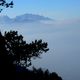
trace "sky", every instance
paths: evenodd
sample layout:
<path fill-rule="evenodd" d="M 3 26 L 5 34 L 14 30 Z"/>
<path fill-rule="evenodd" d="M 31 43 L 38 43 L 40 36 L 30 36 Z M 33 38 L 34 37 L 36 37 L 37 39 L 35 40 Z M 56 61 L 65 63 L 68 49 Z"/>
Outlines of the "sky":
<path fill-rule="evenodd" d="M 15 16 L 27 13 L 37 14 L 49 17 L 55 19 L 59 20 L 70 19 L 79 19 L 80 17 L 80 0 L 13 0 L 14 2 L 14 8 L 12 9 L 4 9 L 4 10 L 1 14 L 7 15 L 11 17 L 15 17 Z M 6 1 L 10 1 L 12 0 L 8 0 Z"/>

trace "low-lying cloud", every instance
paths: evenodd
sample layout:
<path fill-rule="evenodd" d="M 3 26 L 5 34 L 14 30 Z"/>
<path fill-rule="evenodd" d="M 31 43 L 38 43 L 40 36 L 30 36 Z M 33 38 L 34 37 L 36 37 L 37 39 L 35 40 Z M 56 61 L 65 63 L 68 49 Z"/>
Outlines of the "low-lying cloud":
<path fill-rule="evenodd" d="M 31 42 L 32 40 L 39 39 L 43 39 L 43 41 L 47 41 L 48 43 L 48 47 L 49 45 L 50 50 L 47 54 L 43 54 L 41 55 L 42 59 L 33 60 L 33 65 L 37 66 L 35 67 L 40 67 L 47 68 L 51 71 L 53 71 L 57 72 L 66 80 L 80 80 L 80 70 L 79 72 L 80 68 L 80 61 L 79 63 L 80 59 L 80 19 L 76 19 L 74 20 L 67 20 L 59 21 L 55 20 L 51 21 L 51 22 L 47 20 L 47 21 L 36 22 L 35 20 L 35 22 L 23 23 L 14 23 L 10 24 L 4 23 L 6 24 L 0 24 L 0 29 L 2 32 L 11 30 L 15 30 L 19 31 L 19 34 L 21 34 L 25 37 L 24 38 L 27 42 Z"/>

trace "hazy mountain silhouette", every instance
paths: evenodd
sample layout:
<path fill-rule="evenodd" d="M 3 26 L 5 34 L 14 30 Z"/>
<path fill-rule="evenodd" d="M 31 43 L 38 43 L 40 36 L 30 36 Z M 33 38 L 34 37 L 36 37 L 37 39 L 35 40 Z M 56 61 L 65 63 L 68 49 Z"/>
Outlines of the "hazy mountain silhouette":
<path fill-rule="evenodd" d="M 6 15 L 2 16 L 0 16 L 0 23 L 4 23 L 2 24 L 7 23 L 13 22 L 11 21 L 13 20 Z"/>
<path fill-rule="evenodd" d="M 16 18 L 11 18 L 7 16 L 0 16 L 0 23 L 6 23 L 4 24 L 9 23 L 9 24 L 12 23 L 21 23 L 34 22 L 45 21 L 49 20 L 48 21 L 53 19 L 39 15 L 31 14 L 24 14 L 22 15 L 14 17 Z"/>
<path fill-rule="evenodd" d="M 30 14 L 23 14 L 25 15 L 16 16 L 16 18 L 14 18 L 14 21 L 21 22 L 31 22 L 44 20 L 52 20 L 50 18 L 38 15 Z"/>

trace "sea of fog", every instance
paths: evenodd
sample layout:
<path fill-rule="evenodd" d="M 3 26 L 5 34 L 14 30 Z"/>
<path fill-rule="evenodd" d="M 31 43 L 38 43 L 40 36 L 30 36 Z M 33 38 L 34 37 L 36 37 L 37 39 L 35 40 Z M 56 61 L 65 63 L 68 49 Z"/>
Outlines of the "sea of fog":
<path fill-rule="evenodd" d="M 16 30 L 21 34 L 24 36 L 24 41 L 25 39 L 28 43 L 32 41 L 32 40 L 39 39 L 37 40 L 41 39 L 46 42 L 48 42 L 48 46 L 50 50 L 46 53 L 41 55 L 41 59 L 37 59 L 33 60 L 33 66 L 36 66 L 37 68 L 42 67 L 44 69 L 49 69 L 49 71 L 57 72 L 63 79 L 64 80 L 80 80 L 80 23 L 74 22 L 68 23 L 64 22 L 58 23 L 48 23 L 50 24 L 44 23 L 37 23 L 33 22 L 35 23 L 14 24 L 2 24 L 0 25 L 0 29 L 2 32 L 12 30 Z"/>

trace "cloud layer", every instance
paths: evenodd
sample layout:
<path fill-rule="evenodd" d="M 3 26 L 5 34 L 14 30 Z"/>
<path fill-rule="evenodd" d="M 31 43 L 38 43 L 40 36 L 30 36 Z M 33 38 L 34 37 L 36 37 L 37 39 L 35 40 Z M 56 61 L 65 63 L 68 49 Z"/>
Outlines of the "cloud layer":
<path fill-rule="evenodd" d="M 6 24 L 0 24 L 0 28 L 2 32 L 11 30 L 15 30 L 19 31 L 19 34 L 21 34 L 25 37 L 24 38 L 27 42 L 31 42 L 32 40 L 39 39 L 43 39 L 43 41 L 47 41 L 48 42 L 48 46 L 50 49 L 48 53 L 47 54 L 43 54 L 41 55 L 42 59 L 33 60 L 33 65 L 37 67 L 40 67 L 47 68 L 51 71 L 54 71 L 59 73 L 63 78 L 63 79 L 68 80 L 80 80 L 80 74 L 79 76 L 80 72 L 79 70 L 80 68 L 80 61 L 79 63 L 80 59 L 80 19 L 76 19 L 74 20 L 70 20 L 56 21 L 58 20 L 53 21 L 49 21 L 47 20 L 39 22 L 36 21 L 32 23 L 33 22 L 26 23 L 22 22 L 24 23 L 16 23 L 12 24 L 14 23 L 9 24 L 5 23 Z M 5 22 L 7 18 L 8 20 L 8 17 L 6 17 L 5 20 Z"/>

